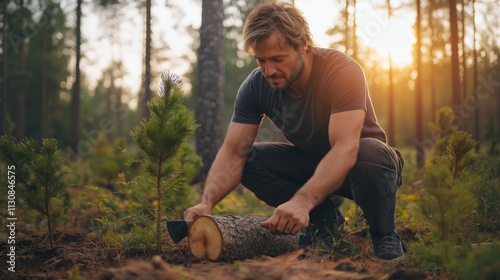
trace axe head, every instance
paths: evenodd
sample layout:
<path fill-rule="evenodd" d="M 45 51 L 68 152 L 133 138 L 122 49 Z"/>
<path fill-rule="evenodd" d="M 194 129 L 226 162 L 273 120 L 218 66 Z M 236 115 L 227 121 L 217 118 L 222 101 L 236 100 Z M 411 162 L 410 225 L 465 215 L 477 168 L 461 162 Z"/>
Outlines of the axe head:
<path fill-rule="evenodd" d="M 188 234 L 188 221 L 182 220 L 175 220 L 171 221 L 167 221 L 167 227 L 169 234 L 171 238 L 176 244 L 186 237 Z"/>

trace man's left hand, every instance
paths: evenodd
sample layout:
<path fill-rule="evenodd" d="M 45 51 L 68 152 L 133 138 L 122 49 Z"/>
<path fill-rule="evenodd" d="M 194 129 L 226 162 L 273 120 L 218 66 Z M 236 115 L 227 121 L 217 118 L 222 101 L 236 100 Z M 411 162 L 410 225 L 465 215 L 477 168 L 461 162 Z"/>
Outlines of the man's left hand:
<path fill-rule="evenodd" d="M 291 200 L 278 206 L 272 216 L 261 224 L 262 227 L 267 228 L 274 234 L 283 235 L 294 235 L 300 232 L 304 228 L 308 226 L 309 220 L 309 212 L 307 208 L 300 203 L 293 200 Z"/>

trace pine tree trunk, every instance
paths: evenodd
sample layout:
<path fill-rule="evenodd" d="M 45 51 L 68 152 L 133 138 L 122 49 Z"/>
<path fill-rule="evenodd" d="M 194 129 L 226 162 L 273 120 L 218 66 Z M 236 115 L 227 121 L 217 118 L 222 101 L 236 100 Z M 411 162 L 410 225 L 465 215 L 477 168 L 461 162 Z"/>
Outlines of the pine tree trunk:
<path fill-rule="evenodd" d="M 464 101 L 467 96 L 467 56 L 465 40 L 466 34 L 465 26 L 466 22 L 465 13 L 465 4 L 464 0 L 461 0 L 461 44 L 462 50 L 461 54 L 462 66 L 462 84 L 463 90 L 462 97 Z M 464 122 L 464 128 L 466 124 Z"/>
<path fill-rule="evenodd" d="M 161 182 L 162 176 L 161 172 L 162 170 L 163 160 L 160 160 L 160 162 L 158 165 L 157 181 L 156 184 L 157 184 L 156 189 L 157 210 L 156 217 L 157 228 L 156 233 L 157 240 L 155 241 L 157 242 L 156 247 L 157 252 L 161 252 L 162 238 L 161 224 L 162 218 L 162 209 L 161 207 L 162 203 L 161 201 L 164 194 L 162 193 Z"/>
<path fill-rule="evenodd" d="M 436 71 L 433 59 L 434 59 L 434 43 L 435 45 L 434 39 L 435 35 L 434 20 L 434 8 L 432 4 L 428 4 L 428 24 L 430 32 L 430 37 L 429 52 L 430 78 L 431 102 L 431 118 L 433 122 L 435 120 L 436 108 L 436 84 L 435 79 Z"/>
<path fill-rule="evenodd" d="M 22 81 L 20 83 L 18 87 L 17 98 L 17 104 L 16 133 L 17 139 L 20 140 L 24 139 L 25 135 L 26 119 L 26 85 L 27 81 L 26 70 L 26 55 L 27 57 L 25 39 L 24 37 L 20 39 L 19 48 L 19 75 Z M 24 10 L 25 8 L 23 0 L 20 0 L 19 2 L 21 14 L 21 23 L 20 31 L 25 32 L 26 25 L 25 21 Z"/>
<path fill-rule="evenodd" d="M 107 119 L 113 124 L 115 124 L 113 109 L 113 101 L 115 94 L 116 90 L 115 83 L 115 79 L 113 71 L 110 71 L 109 75 L 110 75 L 111 84 L 110 85 L 106 90 L 106 99 L 107 97 L 106 104 Z M 106 134 L 106 138 L 107 136 L 109 143 L 113 142 L 115 134 L 114 128 L 113 130 L 107 131 Z"/>
<path fill-rule="evenodd" d="M 45 182 L 44 189 L 45 187 L 45 201 L 44 210 L 46 217 L 47 221 L 47 225 L 49 238 L 49 243 L 51 248 L 54 248 L 53 237 L 52 227 L 51 218 L 51 214 L 49 204 L 50 206 L 50 197 L 48 191 L 48 182 Z"/>
<path fill-rule="evenodd" d="M 349 54 L 350 46 L 350 29 L 349 14 L 349 8 L 350 2 L 349 0 L 345 0 L 345 45 L 346 53 Z"/>
<path fill-rule="evenodd" d="M 210 216 L 199 216 L 190 224 L 188 234 L 188 242 L 189 248 L 193 255 L 199 258 L 204 258 L 215 261 L 218 260 L 235 260 L 255 257 L 261 255 L 276 256 L 281 254 L 299 249 L 299 234 L 293 235 L 272 235 L 269 230 L 260 226 L 261 222 L 265 221 L 269 217 L 254 216 L 212 215 Z"/>
<path fill-rule="evenodd" d="M 124 137 L 124 131 L 125 113 L 121 110 L 125 110 L 125 104 L 123 104 L 122 99 L 122 89 L 120 86 L 117 91 L 115 104 L 114 107 L 115 114 L 114 119 L 116 120 L 117 124 L 117 137 L 123 138 Z"/>
<path fill-rule="evenodd" d="M 358 60 L 358 47 L 356 31 L 357 31 L 357 5 L 356 0 L 353 0 L 353 26 L 352 30 L 353 54 L 353 58 L 356 60 Z"/>
<path fill-rule="evenodd" d="M 475 99 L 477 103 L 477 107 L 474 113 L 474 136 L 477 142 L 478 142 L 475 148 L 476 152 L 479 152 L 480 150 L 481 139 L 480 130 L 479 108 L 480 104 L 478 97 L 479 91 L 478 93 L 479 88 L 478 77 L 478 58 L 476 42 L 476 32 L 477 34 L 476 25 L 476 19 L 475 0 L 472 0 L 472 5 L 473 13 L 472 11 L 473 31 L 473 59 L 474 63 L 473 68 L 473 92 Z"/>
<path fill-rule="evenodd" d="M 0 135 L 4 135 L 7 134 L 7 122 L 8 110 L 7 101 L 8 103 L 7 94 L 7 61 L 8 57 L 7 52 L 7 18 L 8 14 L 7 9 L 7 0 L 4 0 L 2 5 L 3 13 L 2 44 L 2 51 L 3 49 L 2 58 L 2 67 L 3 71 L 2 76 L 2 95 L 1 99 L 2 109 L 0 113 Z"/>
<path fill-rule="evenodd" d="M 395 146 L 395 124 L 394 113 L 395 109 L 394 100 L 394 88 L 393 75 L 393 71 L 392 54 L 390 49 L 388 54 L 389 58 L 389 83 L 388 106 L 388 118 L 389 122 L 388 131 L 388 142 L 391 146 Z M 389 27 L 390 29 L 391 25 L 391 19 L 392 13 L 391 4 L 390 0 L 387 0 L 388 17 Z"/>
<path fill-rule="evenodd" d="M 151 69 L 151 47 L 152 49 L 151 40 L 151 32 L 152 34 L 151 27 L 151 0 L 146 0 L 146 22 L 145 55 L 145 59 L 144 61 L 145 65 L 144 82 L 143 87 L 144 93 L 143 97 L 140 101 L 141 115 L 142 118 L 147 118 L 150 114 L 149 110 L 146 104 L 152 98 L 151 87 L 151 74 L 152 76 Z"/>
<path fill-rule="evenodd" d="M 421 1 L 417 0 L 417 4 L 416 33 L 416 59 L 417 75 L 415 87 L 416 105 L 416 147 L 417 157 L 416 161 L 418 167 L 422 167 L 424 162 L 423 137 L 423 89 L 422 78 L 423 74 L 422 63 L 422 57 L 421 44 L 422 40 L 421 23 Z"/>
<path fill-rule="evenodd" d="M 47 29 L 45 25 L 42 28 L 42 46 L 40 51 L 41 53 L 41 58 L 42 62 L 41 69 L 41 115 L 41 137 L 40 141 L 44 138 L 48 138 L 48 122 L 49 124 L 48 115 L 48 107 L 47 84 L 47 77 L 45 69 L 46 61 L 47 37 Z"/>
<path fill-rule="evenodd" d="M 199 70 L 198 79 L 198 84 L 196 96 L 196 122 L 202 125 L 196 130 L 196 152 L 202 159 L 203 165 L 196 177 L 195 181 L 201 182 L 205 180 L 209 169 L 222 143 L 223 137 L 224 90 L 224 28 L 223 24 L 224 16 L 224 9 L 223 0 L 203 0 L 202 5 L 202 22 L 200 30 L 200 46 L 198 52 L 198 66 Z"/>
<path fill-rule="evenodd" d="M 461 114 L 460 116 L 461 98 L 460 68 L 459 59 L 459 53 L 458 48 L 459 42 L 458 25 L 458 21 L 456 4 L 456 0 L 449 0 L 450 19 L 451 49 L 451 62 L 452 84 L 452 103 L 456 117 L 456 123 L 460 130 L 463 128 L 463 122 Z"/>
<path fill-rule="evenodd" d="M 70 147 L 75 154 L 77 151 L 77 147 L 80 137 L 80 88 L 81 78 L 80 71 L 81 49 L 81 25 L 82 9 L 81 11 L 82 0 L 77 0 L 76 17 L 76 26 L 75 30 L 76 36 L 76 52 L 75 75 L 75 79 L 73 87 L 71 103 L 71 116 L 70 139 Z"/>

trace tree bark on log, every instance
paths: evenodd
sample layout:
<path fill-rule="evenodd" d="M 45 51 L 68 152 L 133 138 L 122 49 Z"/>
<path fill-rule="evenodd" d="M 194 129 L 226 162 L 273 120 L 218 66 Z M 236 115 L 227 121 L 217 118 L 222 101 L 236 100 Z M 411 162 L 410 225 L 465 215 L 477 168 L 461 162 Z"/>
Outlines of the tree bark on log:
<path fill-rule="evenodd" d="M 196 217 L 189 227 L 188 234 L 188 246 L 193 255 L 199 258 L 203 258 L 215 261 L 220 260 L 227 260 L 229 261 L 254 257 L 262 255 L 273 256 L 277 256 L 281 254 L 299 249 L 299 234 L 293 235 L 274 235 L 267 229 L 260 226 L 261 222 L 266 220 L 269 217 L 255 216 L 213 215 L 202 215 Z"/>

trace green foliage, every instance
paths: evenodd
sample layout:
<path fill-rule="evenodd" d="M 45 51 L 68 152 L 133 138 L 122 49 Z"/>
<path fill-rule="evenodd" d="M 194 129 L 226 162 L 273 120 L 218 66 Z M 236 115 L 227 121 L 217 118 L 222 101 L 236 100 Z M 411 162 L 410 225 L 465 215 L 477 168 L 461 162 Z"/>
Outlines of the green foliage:
<path fill-rule="evenodd" d="M 500 244 L 472 245 L 468 245 L 454 246 L 450 241 L 442 241 L 437 243 L 433 246 L 429 246 L 429 241 L 422 238 L 419 242 L 413 243 L 410 247 L 411 256 L 408 262 L 412 267 L 417 267 L 424 270 L 440 274 L 442 278 L 457 279 L 499 279 L 500 275 Z"/>
<path fill-rule="evenodd" d="M 184 144 L 180 149 L 179 160 L 182 174 L 186 179 L 189 182 L 193 180 L 202 164 L 201 158 L 200 158 L 188 144 Z"/>
<path fill-rule="evenodd" d="M 186 140 L 195 130 L 196 126 L 192 112 L 182 104 L 183 96 L 180 86 L 180 79 L 175 75 L 163 73 L 159 88 L 160 96 L 153 98 L 147 105 L 150 111 L 150 117 L 141 121 L 141 124 L 133 128 L 131 135 L 138 146 L 141 154 L 140 165 L 153 179 L 143 182 L 135 181 L 144 192 L 143 196 L 136 196 L 137 200 L 145 209 L 145 215 L 156 221 L 156 228 L 154 232 L 156 236 L 156 250 L 161 251 L 161 223 L 163 219 L 163 211 L 169 207 L 169 203 L 174 197 L 171 192 L 186 184 L 185 179 L 180 169 L 181 149 Z"/>
<path fill-rule="evenodd" d="M 13 136 L 2 136 L 0 139 L 0 153 L 8 165 L 14 165 L 16 170 L 16 176 L 24 187 L 22 190 L 24 199 L 28 205 L 46 218 L 50 244 L 53 248 L 53 243 L 52 232 L 63 213 L 64 208 L 56 207 L 53 201 L 54 198 L 64 196 L 72 181 L 69 168 L 65 165 L 66 154 L 58 148 L 57 140 L 53 139 L 43 139 L 41 147 L 37 153 L 37 142 L 33 139 L 26 139 L 18 144 Z"/>
<path fill-rule="evenodd" d="M 498 144 L 498 139 L 500 139 L 500 122 L 498 125 L 499 128 L 497 130 L 497 125 L 495 124 L 495 120 L 492 114 L 488 119 L 487 123 L 486 128 L 485 138 L 491 141 L 490 146 L 488 149 L 488 154 L 492 156 L 500 156 L 500 148 Z"/>
<path fill-rule="evenodd" d="M 226 213 L 241 215 L 257 215 L 270 216 L 274 213 L 274 208 L 269 206 L 264 202 L 256 197 L 252 192 L 240 185 L 236 190 L 230 193 L 221 201 L 215 206 L 213 212 L 217 214 L 222 214 Z"/>
<path fill-rule="evenodd" d="M 434 233 L 443 241 L 453 238 L 463 237 L 470 228 L 464 225 L 470 224 L 476 205 L 476 199 L 470 191 L 472 178 L 474 178 L 474 174 L 470 172 L 470 168 L 479 162 L 479 157 L 472 152 L 477 143 L 470 134 L 464 131 L 458 131 L 453 122 L 455 116 L 451 108 L 445 107 L 437 112 L 436 121 L 429 126 L 434 136 L 436 143 L 435 149 L 431 158 L 427 160 L 424 169 L 424 190 L 418 204 L 422 214 L 434 227 Z M 453 232 L 453 237 L 449 234 Z"/>
<path fill-rule="evenodd" d="M 416 200 L 424 220 L 432 226 L 430 234 L 420 238 L 419 242 L 412 244 L 410 250 L 412 254 L 409 261 L 410 265 L 426 270 L 439 273 L 445 277 L 464 279 L 495 279 L 498 265 L 498 246 L 494 244 L 493 248 L 485 248 L 471 244 L 498 238 L 499 225 L 498 221 L 500 205 L 500 171 L 499 164 L 500 158 L 490 157 L 483 154 L 475 154 L 473 151 L 477 143 L 469 133 L 457 130 L 453 123 L 454 117 L 453 111 L 449 108 L 439 110 L 435 123 L 430 124 L 436 145 L 431 157 L 427 161 L 422 171 L 423 181 L 423 187 L 418 191 L 420 199 Z M 415 199 L 412 194 L 406 196 Z"/>
<path fill-rule="evenodd" d="M 465 279 L 500 279 L 500 244 L 494 244 L 490 247 L 486 246 L 482 247 L 474 248 L 460 264 L 457 268 L 458 273 Z"/>
<path fill-rule="evenodd" d="M 347 203 L 352 206 L 346 211 L 344 211 L 346 220 L 346 224 L 354 231 L 358 231 L 358 230 L 362 231 L 366 231 L 367 230 L 367 226 L 365 218 L 364 218 L 362 209 L 359 206 L 352 202 L 349 202 L 351 203 Z"/>
<path fill-rule="evenodd" d="M 460 173 L 467 167 L 469 167 L 478 162 L 478 158 L 470 153 L 477 144 L 477 143 L 470 134 L 464 131 L 457 131 L 450 135 L 447 142 L 445 155 L 442 157 L 442 161 L 447 165 L 452 175 L 452 184 Z"/>
<path fill-rule="evenodd" d="M 129 157 L 125 152 L 126 150 L 126 143 L 124 138 L 117 138 L 111 145 L 105 133 L 101 132 L 97 136 L 91 157 L 89 159 L 89 166 L 92 171 L 92 175 L 94 183 L 105 186 L 112 187 L 118 178 L 118 174 L 125 171 Z"/>
<path fill-rule="evenodd" d="M 445 240 L 449 238 L 456 239 L 470 229 L 466 227 L 471 221 L 476 204 L 475 197 L 466 189 L 467 185 L 462 183 L 453 185 L 453 188 L 448 188 L 442 180 L 442 176 L 447 176 L 449 173 L 443 172 L 442 167 L 435 167 L 435 171 L 424 179 L 429 181 L 426 185 L 427 192 L 423 194 L 419 203 L 420 208 L 427 221 L 431 223 L 434 227 L 435 232 L 438 236 L 440 240 Z"/>
<path fill-rule="evenodd" d="M 434 156 L 441 156 L 445 153 L 448 137 L 458 129 L 454 123 L 455 115 L 451 107 L 443 107 L 437 111 L 436 118 L 435 122 L 431 122 L 428 126 L 431 131 L 433 138 L 436 142 L 436 145 L 434 149 Z"/>
<path fill-rule="evenodd" d="M 477 232 L 489 233 L 496 237 L 500 231 L 500 157 L 483 157 L 479 164 L 475 164 L 471 169 L 470 172 L 475 175 L 474 180 L 471 180 L 470 191 L 475 195 L 477 202 L 477 208 L 475 212 L 474 222 Z"/>
<path fill-rule="evenodd" d="M 91 194 L 92 200 L 88 202 L 86 202 L 92 206 L 95 206 L 97 217 L 92 220 L 98 223 L 101 235 L 106 236 L 106 235 L 110 229 L 113 217 L 115 213 L 113 209 L 117 208 L 112 205 L 113 200 L 108 196 L 100 196 L 99 194 L 100 188 L 96 186 L 86 186 L 90 194 Z"/>
<path fill-rule="evenodd" d="M 155 207 L 159 204 L 155 189 L 151 187 L 155 183 L 149 178 L 143 177 L 137 177 L 133 180 L 128 181 L 124 173 L 119 175 L 122 180 L 121 184 L 124 186 L 119 194 L 126 198 L 129 206 L 123 212 L 120 219 L 127 224 L 126 234 L 121 235 L 121 245 L 128 247 L 140 246 L 150 248 L 155 242 L 156 232 L 154 223 L 157 219 L 156 211 Z M 160 207 L 169 213 L 169 219 L 181 219 L 186 208 L 193 205 L 199 199 L 188 182 L 197 173 L 201 160 L 187 144 L 181 147 L 178 160 L 180 170 L 179 177 L 176 183 L 165 179 L 163 188 L 165 191 Z"/>
<path fill-rule="evenodd" d="M 8 54 L 6 58 L 8 78 L 6 86 L 9 93 L 8 106 L 9 121 L 12 120 L 18 128 L 21 120 L 17 118 L 14 108 L 18 108 L 19 101 L 16 95 L 20 86 L 24 86 L 28 93 L 24 102 L 26 106 L 26 135 L 39 140 L 42 136 L 40 117 L 43 113 L 41 104 L 45 104 L 46 108 L 49 113 L 45 115 L 48 119 L 47 135 L 54 136 L 61 144 L 65 143 L 67 129 L 69 120 L 67 112 L 67 102 L 65 93 L 67 80 L 70 75 L 68 68 L 71 56 L 73 43 L 70 38 L 73 33 L 68 24 L 67 16 L 60 1 L 48 0 L 46 1 L 24 1 L 24 9 L 20 10 L 17 3 L 11 0 L 7 8 L 8 41 L 4 46 Z M 20 68 L 20 41 L 25 41 L 26 47 L 25 66 Z M 43 102 L 41 91 L 46 90 L 47 97 Z M 25 20 L 25 30 L 21 29 L 21 20 Z M 25 68 L 24 74 L 19 69 Z"/>
<path fill-rule="evenodd" d="M 427 271 L 444 274 L 448 274 L 451 269 L 456 261 L 457 257 L 457 251 L 453 249 L 453 247 L 451 243 L 447 241 L 441 242 L 434 246 L 429 246 L 426 240 L 422 240 L 411 245 L 410 246 L 410 252 L 412 252 L 412 258 L 408 261 L 412 267 L 418 267 Z"/>
<path fill-rule="evenodd" d="M 455 180 L 463 173 L 467 173 L 463 170 L 478 161 L 477 158 L 470 154 L 476 143 L 472 137 L 467 133 L 462 131 L 458 131 L 451 134 L 448 138 L 444 155 L 440 157 L 436 157 L 432 160 L 426 163 L 424 177 L 425 191 L 421 198 L 419 205 L 423 215 L 434 225 L 441 241 L 449 239 L 451 232 L 457 233 L 463 230 L 463 225 L 471 218 L 476 205 L 476 201 L 474 197 L 468 190 L 468 181 L 466 177 L 464 180 Z"/>

